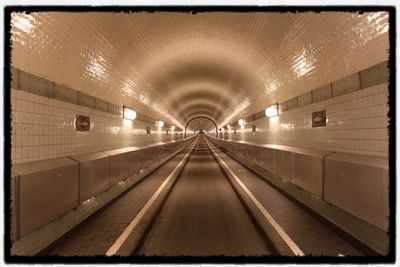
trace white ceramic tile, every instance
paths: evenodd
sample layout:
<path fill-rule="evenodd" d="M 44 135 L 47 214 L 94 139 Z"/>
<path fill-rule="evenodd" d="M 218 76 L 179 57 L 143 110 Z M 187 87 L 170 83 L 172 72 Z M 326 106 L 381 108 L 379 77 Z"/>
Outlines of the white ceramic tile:
<path fill-rule="evenodd" d="M 386 115 L 387 109 L 386 104 L 382 101 L 377 103 L 375 99 L 383 98 L 377 92 L 377 87 L 381 95 L 387 95 L 387 84 L 384 84 L 356 91 L 345 95 L 330 99 L 304 107 L 288 111 L 283 113 L 277 118 L 275 123 L 267 118 L 261 119 L 251 123 L 256 125 L 257 130 L 260 134 L 255 135 L 250 132 L 242 132 L 238 130 L 236 135 L 232 132 L 224 136 L 225 139 L 242 140 L 263 143 L 277 144 L 324 149 L 328 149 L 332 151 L 339 151 L 357 153 L 380 156 L 387 156 L 388 136 L 387 126 L 388 124 L 388 119 Z M 311 112 L 326 108 L 328 120 L 328 126 L 324 128 L 311 128 Z"/>
<path fill-rule="evenodd" d="M 65 105 L 61 105 L 62 102 L 40 96 L 36 97 L 32 97 L 30 93 L 14 90 L 12 90 L 13 95 L 20 97 L 16 99 L 20 107 L 25 106 L 30 106 L 23 112 L 21 111 L 15 112 L 18 105 L 14 107 L 12 122 L 16 134 L 12 138 L 12 143 L 14 150 L 12 154 L 12 159 L 13 163 L 17 163 L 42 159 L 109 149 L 121 148 L 130 144 L 135 145 L 144 145 L 161 141 L 167 141 L 171 140 L 171 134 L 166 135 L 165 131 L 159 132 L 153 130 L 150 139 L 146 133 L 146 127 L 152 125 L 136 121 L 132 126 L 126 126 L 123 121 L 119 116 L 85 108 L 71 104 Z M 77 133 L 73 127 L 73 123 L 76 114 L 89 115 L 94 125 L 90 133 Z M 47 99 L 47 110 L 42 103 Z M 39 101 L 38 103 L 32 102 L 32 99 Z M 177 139 L 183 138 L 181 134 Z M 120 128 L 115 133 L 113 130 Z"/>

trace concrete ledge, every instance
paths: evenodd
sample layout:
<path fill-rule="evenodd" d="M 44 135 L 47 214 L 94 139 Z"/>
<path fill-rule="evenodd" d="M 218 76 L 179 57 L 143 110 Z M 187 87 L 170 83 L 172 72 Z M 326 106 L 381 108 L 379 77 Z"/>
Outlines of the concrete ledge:
<path fill-rule="evenodd" d="M 389 209 L 388 204 L 389 181 L 388 164 L 388 159 L 378 157 L 364 156 L 346 153 L 337 153 L 326 158 L 325 167 L 325 183 L 324 188 L 326 201 L 362 219 L 383 230 L 387 230 L 388 226 Z"/>
<path fill-rule="evenodd" d="M 328 155 L 332 153 L 328 152 L 324 152 L 311 154 L 312 153 L 293 153 L 293 180 L 294 184 L 307 191 L 317 196 L 322 199 L 324 198 L 324 158 Z"/>
<path fill-rule="evenodd" d="M 126 148 L 124 148 L 112 150 L 104 151 L 104 153 L 110 156 L 110 185 L 113 186 L 122 180 L 124 180 L 129 177 L 129 172 L 130 166 L 129 166 L 131 163 L 129 159 L 130 158 L 130 154 L 134 151 L 134 148 L 130 147 Z"/>
<path fill-rule="evenodd" d="M 18 164 L 11 167 L 14 174 L 14 190 L 12 190 L 15 207 L 15 213 L 12 213 L 13 220 L 16 224 L 14 238 L 18 239 L 37 229 L 45 224 L 77 206 L 78 202 L 78 163 L 66 157 Z"/>
<path fill-rule="evenodd" d="M 142 170 L 143 169 L 145 169 L 148 164 L 146 162 L 146 153 L 143 151 L 145 150 L 135 150 L 130 153 L 129 154 L 129 163 L 128 176 L 131 176 L 136 174 Z"/>
<path fill-rule="evenodd" d="M 280 177 L 288 181 L 293 183 L 294 176 L 293 163 L 293 153 L 289 151 L 275 149 L 275 173 Z"/>
<path fill-rule="evenodd" d="M 102 152 L 98 152 L 94 153 L 91 153 L 73 156 L 69 157 L 79 163 L 79 175 L 76 176 L 79 177 L 79 200 L 78 204 L 96 195 L 105 191 L 110 188 L 110 157 L 106 154 Z"/>
<path fill-rule="evenodd" d="M 271 183 L 298 201 L 317 213 L 366 245 L 381 255 L 385 255 L 388 253 L 389 245 L 389 236 L 386 231 L 350 213 L 345 210 L 331 204 L 308 191 L 304 190 L 295 184 L 283 179 L 274 173 L 254 164 L 249 159 L 238 156 L 241 153 L 233 153 L 224 148 L 225 143 L 230 141 L 216 139 L 207 135 L 207 138 L 224 152 L 259 175 L 266 181 Z M 353 161 L 359 162 L 361 158 L 353 159 Z M 331 158 L 335 158 L 334 153 Z"/>
<path fill-rule="evenodd" d="M 248 160 L 253 165 L 259 166 L 296 185 L 312 193 L 322 199 L 324 194 L 323 188 L 324 180 L 324 157 L 333 153 L 328 151 L 302 148 L 271 144 L 261 145 L 256 143 L 241 141 L 238 142 L 219 139 L 215 139 L 214 142 L 217 143 L 229 152 L 233 153 L 240 158 Z"/>
<path fill-rule="evenodd" d="M 191 138 L 170 143 L 159 157 L 160 148 L 166 143 L 160 143 L 143 147 L 130 147 L 106 152 L 108 153 L 99 152 L 73 156 L 12 165 L 11 190 L 12 209 L 11 218 L 11 238 L 13 243 L 73 209 L 77 207 L 83 202 L 104 192 L 128 177 L 140 175 L 145 171 L 159 165 L 161 160 L 168 158 L 170 154 L 189 144 L 194 139 Z"/>
<path fill-rule="evenodd" d="M 268 171 L 272 173 L 274 173 L 276 172 L 275 165 L 275 150 L 271 148 L 265 147 L 263 147 L 262 150 L 262 162 L 259 166 Z"/>
<path fill-rule="evenodd" d="M 13 243 L 11 250 L 11 255 L 29 256 L 33 256 L 38 253 L 74 227 L 83 221 L 92 214 L 125 191 L 141 182 L 146 176 L 161 166 L 177 154 L 186 148 L 190 144 L 186 143 L 184 147 L 148 168 L 125 180 L 120 182 L 106 191 L 84 202 L 75 209 L 70 211 L 55 219 L 33 232 Z"/>

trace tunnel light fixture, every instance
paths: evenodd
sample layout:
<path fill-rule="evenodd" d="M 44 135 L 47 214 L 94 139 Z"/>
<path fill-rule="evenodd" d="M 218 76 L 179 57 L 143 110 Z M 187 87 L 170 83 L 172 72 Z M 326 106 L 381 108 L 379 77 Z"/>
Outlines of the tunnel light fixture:
<path fill-rule="evenodd" d="M 164 122 L 162 120 L 158 120 L 157 122 L 156 120 L 156 125 L 159 129 L 160 128 L 164 127 Z"/>
<path fill-rule="evenodd" d="M 265 115 L 270 118 L 271 117 L 277 116 L 278 114 L 278 103 L 275 104 L 270 106 L 265 109 Z"/>
<path fill-rule="evenodd" d="M 131 121 L 135 120 L 136 116 L 137 116 L 136 112 L 132 109 L 124 106 L 123 109 L 123 117 L 124 119 L 133 120 Z"/>
<path fill-rule="evenodd" d="M 243 126 L 245 124 L 245 120 L 243 118 L 238 120 L 238 124 L 239 126 Z"/>

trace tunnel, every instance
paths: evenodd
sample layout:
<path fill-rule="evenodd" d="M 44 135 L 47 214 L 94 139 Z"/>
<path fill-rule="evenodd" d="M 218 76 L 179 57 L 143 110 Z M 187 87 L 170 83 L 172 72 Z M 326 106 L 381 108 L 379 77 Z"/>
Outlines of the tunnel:
<path fill-rule="evenodd" d="M 387 6 L 371 8 L 359 6 L 347 9 L 320 8 L 249 8 L 242 10 L 233 8 L 157 7 L 103 9 L 98 7 L 40 8 L 9 6 L 4 11 L 5 45 L 11 53 L 5 54 L 5 142 L 9 141 L 5 148 L 5 248 L 9 262 L 19 262 L 26 257 L 33 262 L 80 262 L 93 260 L 98 263 L 147 262 L 157 263 L 310 262 L 325 263 L 330 260 L 349 263 L 359 260 L 371 263 L 393 261 L 393 224 L 395 220 L 390 199 L 394 193 L 391 139 L 395 123 L 390 116 L 394 110 L 393 42 L 394 9 Z"/>
<path fill-rule="evenodd" d="M 201 132 L 205 129 L 208 133 L 208 130 L 212 129 L 212 126 L 216 127 L 215 128 L 215 136 L 218 137 L 218 130 L 217 125 L 215 122 L 215 121 L 208 117 L 204 116 L 196 116 L 192 118 L 186 123 L 185 130 L 185 134 L 184 138 L 186 138 L 186 130 L 191 123 L 196 123 L 194 122 L 198 121 L 197 125 L 194 128 Z M 207 125 L 207 121 L 209 125 L 211 123 L 212 123 L 211 128 L 209 127 L 211 126 Z"/>

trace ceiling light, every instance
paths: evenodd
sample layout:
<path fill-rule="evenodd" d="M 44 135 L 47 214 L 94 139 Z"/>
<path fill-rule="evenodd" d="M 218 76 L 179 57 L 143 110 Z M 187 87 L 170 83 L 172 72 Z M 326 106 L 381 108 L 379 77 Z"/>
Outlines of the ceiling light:
<path fill-rule="evenodd" d="M 230 129 L 231 127 L 229 123 L 227 126 L 227 129 Z"/>
<path fill-rule="evenodd" d="M 131 120 L 135 120 L 137 114 L 136 113 L 134 110 L 127 107 L 123 107 L 123 118 L 126 119 Z"/>
<path fill-rule="evenodd" d="M 245 124 L 245 120 L 243 119 L 239 119 L 238 122 L 239 125 L 242 126 Z"/>
<path fill-rule="evenodd" d="M 265 109 L 265 115 L 268 117 L 273 117 L 278 115 L 278 105 L 277 103 L 275 104 L 270 106 Z"/>
<path fill-rule="evenodd" d="M 164 122 L 162 120 L 158 120 L 156 123 L 156 126 L 160 128 L 162 128 L 164 126 Z"/>
<path fill-rule="evenodd" d="M 173 124 L 171 127 L 172 132 L 173 131 L 175 130 L 175 126 Z"/>

